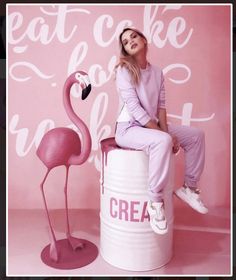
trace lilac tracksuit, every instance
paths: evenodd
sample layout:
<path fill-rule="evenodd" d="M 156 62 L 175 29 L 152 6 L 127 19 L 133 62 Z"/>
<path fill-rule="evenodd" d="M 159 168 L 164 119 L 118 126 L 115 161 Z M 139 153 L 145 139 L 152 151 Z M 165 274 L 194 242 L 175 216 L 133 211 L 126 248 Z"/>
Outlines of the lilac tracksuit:
<path fill-rule="evenodd" d="M 149 185 L 148 193 L 151 200 L 156 201 L 162 200 L 162 191 L 167 182 L 171 155 L 172 151 L 172 139 L 170 135 L 176 136 L 180 145 L 185 150 L 185 183 L 190 187 L 195 187 L 199 179 L 204 167 L 205 151 L 205 139 L 203 131 L 193 127 L 168 124 L 168 133 L 158 130 L 143 127 L 149 120 L 157 118 L 159 108 L 165 108 L 165 96 L 164 79 L 162 70 L 155 66 L 148 64 L 147 69 L 141 69 L 141 77 L 139 85 L 135 85 L 131 82 L 131 78 L 128 70 L 124 67 L 118 67 L 116 75 L 116 86 L 124 105 L 117 120 L 117 125 L 115 135 L 116 142 L 120 147 L 131 148 L 145 151 L 149 157 L 149 177 L 148 181 Z"/>

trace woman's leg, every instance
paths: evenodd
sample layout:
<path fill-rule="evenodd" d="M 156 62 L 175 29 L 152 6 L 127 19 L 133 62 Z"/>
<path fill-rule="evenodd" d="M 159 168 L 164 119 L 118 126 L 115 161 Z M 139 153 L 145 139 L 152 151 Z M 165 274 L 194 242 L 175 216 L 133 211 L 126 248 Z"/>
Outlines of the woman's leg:
<path fill-rule="evenodd" d="M 148 181 L 149 185 L 148 194 L 151 201 L 157 202 L 162 201 L 162 191 L 167 184 L 170 162 L 170 158 L 172 151 L 172 140 L 169 134 L 158 130 L 144 128 L 140 126 L 122 127 L 122 125 L 118 125 L 117 127 L 115 139 L 117 144 L 122 147 L 129 148 L 145 151 L 149 157 L 149 179 Z"/>
<path fill-rule="evenodd" d="M 183 187 L 178 188 L 175 192 L 176 195 L 191 206 L 195 210 L 203 214 L 207 214 L 208 210 L 205 206 L 201 200 L 199 195 L 199 191 L 196 187 L 202 173 L 204 167 L 205 155 L 205 139 L 204 132 L 201 130 L 193 127 L 183 126 L 169 125 L 169 130 L 170 134 L 175 135 L 179 141 L 180 145 L 185 151 L 185 181 Z"/>
<path fill-rule="evenodd" d="M 169 133 L 176 136 L 181 146 L 185 152 L 185 183 L 191 188 L 196 187 L 204 168 L 205 158 L 205 136 L 203 131 L 197 128 L 186 126 L 176 125 L 170 124 L 168 125 Z"/>

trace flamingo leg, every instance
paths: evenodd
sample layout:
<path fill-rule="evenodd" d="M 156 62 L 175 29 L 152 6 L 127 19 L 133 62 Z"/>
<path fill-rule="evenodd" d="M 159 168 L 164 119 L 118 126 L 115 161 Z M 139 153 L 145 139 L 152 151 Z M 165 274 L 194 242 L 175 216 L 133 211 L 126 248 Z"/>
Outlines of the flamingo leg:
<path fill-rule="evenodd" d="M 65 196 L 66 215 L 67 229 L 67 238 L 69 242 L 73 249 L 74 250 L 78 249 L 79 248 L 83 248 L 84 246 L 85 245 L 76 238 L 71 235 L 70 230 L 69 220 L 68 207 L 68 198 L 67 194 L 68 182 L 69 166 L 66 166 L 66 178 L 64 190 Z"/>
<path fill-rule="evenodd" d="M 50 258 L 56 262 L 58 261 L 58 252 L 57 248 L 56 243 L 55 233 L 54 233 L 50 218 L 45 196 L 43 187 L 47 177 L 50 171 L 50 169 L 48 169 L 46 174 L 41 184 L 40 185 L 41 190 L 43 198 L 45 208 L 48 221 L 50 229 L 51 235 L 52 239 L 51 237 L 50 252 Z"/>

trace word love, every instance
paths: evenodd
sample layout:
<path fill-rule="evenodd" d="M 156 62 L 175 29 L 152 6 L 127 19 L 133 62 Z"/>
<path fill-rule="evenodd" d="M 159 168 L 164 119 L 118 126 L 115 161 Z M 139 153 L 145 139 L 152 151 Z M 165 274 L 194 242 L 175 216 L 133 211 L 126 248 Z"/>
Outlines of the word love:
<path fill-rule="evenodd" d="M 136 222 L 143 222 L 146 220 L 150 220 L 149 214 L 147 212 L 147 202 L 141 203 L 143 202 L 137 201 L 128 201 L 111 197 L 110 200 L 110 214 L 112 218 L 121 220 L 125 221 Z"/>

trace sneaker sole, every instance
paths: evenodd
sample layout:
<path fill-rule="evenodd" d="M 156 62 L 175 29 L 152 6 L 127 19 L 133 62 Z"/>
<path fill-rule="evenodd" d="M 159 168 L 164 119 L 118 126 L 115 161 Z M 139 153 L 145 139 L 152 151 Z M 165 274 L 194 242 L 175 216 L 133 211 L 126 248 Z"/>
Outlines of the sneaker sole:
<path fill-rule="evenodd" d="M 150 222 L 150 225 L 153 231 L 158 234 L 163 235 L 167 233 L 168 231 L 168 227 L 165 229 L 160 229 L 155 226 Z"/>
<path fill-rule="evenodd" d="M 174 192 L 175 195 L 180 199 L 186 203 L 192 208 L 196 211 L 202 214 L 206 214 L 209 212 L 207 211 L 202 211 L 197 208 L 198 207 L 193 206 L 189 200 L 188 200 L 187 196 L 181 194 L 177 192 Z"/>
<path fill-rule="evenodd" d="M 150 214 L 151 210 L 148 209 L 150 209 L 148 205 L 147 208 L 147 209 L 150 219 L 150 225 L 153 231 L 158 234 L 163 235 L 167 233 L 168 231 L 168 225 L 165 229 L 161 229 L 157 227 L 154 225 L 153 224 L 151 221 L 152 221 L 152 214 Z"/>

